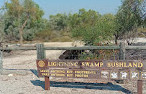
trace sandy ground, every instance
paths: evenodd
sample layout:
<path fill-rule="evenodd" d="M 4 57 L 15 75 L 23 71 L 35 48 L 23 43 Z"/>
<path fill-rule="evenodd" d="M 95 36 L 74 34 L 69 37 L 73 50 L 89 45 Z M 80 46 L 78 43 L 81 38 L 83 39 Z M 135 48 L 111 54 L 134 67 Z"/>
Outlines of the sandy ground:
<path fill-rule="evenodd" d="M 126 84 L 123 84 L 121 85 L 114 82 L 113 83 L 101 84 L 94 84 L 88 83 L 90 84 L 78 83 L 69 83 L 53 82 L 56 81 L 61 81 L 65 79 L 60 79 L 50 78 L 51 82 L 51 90 L 47 91 L 44 90 L 44 78 L 39 78 L 37 77 L 36 64 L 36 51 L 14 51 L 16 52 L 12 52 L 11 55 L 7 56 L 3 58 L 3 65 L 4 69 L 8 71 L 8 73 L 5 73 L 4 71 L 3 75 L 0 75 L 0 94 L 132 94 L 128 92 L 133 92 L 131 93 L 136 94 L 137 90 L 136 89 L 136 82 L 128 82 L 127 80 Z M 47 58 L 52 59 L 58 59 L 59 55 L 65 51 L 57 51 L 51 50 L 53 51 L 46 51 L 46 54 Z M 69 47 L 67 46 L 71 46 L 75 45 L 69 42 L 67 43 L 45 43 L 45 45 L 50 46 L 62 46 Z M 146 90 L 143 90 L 143 94 L 146 94 Z M 72 79 L 70 80 L 79 81 L 78 79 L 77 79 Z M 145 85 L 145 81 L 144 83 L 144 87 L 142 88 L 146 88 Z M 81 43 L 76 45 L 80 45 L 81 47 Z M 14 73 L 12 72 L 11 74 L 11 71 L 15 71 Z M 81 85 L 76 85 L 79 84 Z"/>

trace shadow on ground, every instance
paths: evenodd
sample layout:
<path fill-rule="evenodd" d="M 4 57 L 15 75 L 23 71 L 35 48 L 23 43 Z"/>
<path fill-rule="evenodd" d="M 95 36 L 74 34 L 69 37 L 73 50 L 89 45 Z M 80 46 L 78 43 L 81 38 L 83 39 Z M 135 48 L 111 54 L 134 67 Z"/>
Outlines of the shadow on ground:
<path fill-rule="evenodd" d="M 75 88 L 90 89 L 105 90 L 120 91 L 121 91 L 126 94 L 132 94 L 132 92 L 124 88 L 119 85 L 115 85 L 111 83 L 105 83 L 107 84 L 103 83 L 90 83 L 76 82 L 60 82 L 50 81 L 50 86 L 53 87 L 58 87 L 71 88 Z M 41 86 L 44 90 L 45 87 L 44 86 L 45 82 L 44 81 L 36 80 L 31 80 L 31 83 L 36 86 Z"/>
<path fill-rule="evenodd" d="M 132 94 L 132 92 L 124 88 L 119 85 L 115 85 L 111 83 L 105 83 L 107 84 L 103 83 L 90 83 L 76 82 L 60 82 L 50 81 L 50 86 L 53 87 L 57 87 L 72 88 L 77 88 L 90 89 L 105 90 L 120 91 L 121 91 L 126 94 Z M 22 71 L 30 71 L 35 75 L 38 77 L 37 72 L 37 70 L 33 69 L 6 69 L 4 70 L 15 71 L 17 72 L 21 70 Z M 31 80 L 31 83 L 36 86 L 41 86 L 44 90 L 45 86 L 44 88 L 45 83 L 44 81 L 36 80 Z"/>
<path fill-rule="evenodd" d="M 10 73 L 19 74 L 23 74 L 21 75 L 25 74 L 29 74 L 26 72 L 31 72 L 36 76 L 38 77 L 37 72 L 37 70 L 35 69 L 3 69 L 4 74 L 12 74 Z"/>

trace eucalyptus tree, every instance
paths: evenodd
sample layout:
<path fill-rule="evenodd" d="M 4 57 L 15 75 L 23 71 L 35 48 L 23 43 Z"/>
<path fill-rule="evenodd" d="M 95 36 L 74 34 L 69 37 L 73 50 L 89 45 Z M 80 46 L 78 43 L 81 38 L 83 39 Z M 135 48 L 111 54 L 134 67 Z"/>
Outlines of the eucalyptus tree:
<path fill-rule="evenodd" d="M 51 29 L 59 31 L 63 30 L 61 31 L 66 31 L 67 26 L 68 28 L 69 21 L 68 23 L 68 18 L 69 18 L 67 14 L 59 14 L 55 15 L 50 15 L 49 23 L 51 28 Z"/>
<path fill-rule="evenodd" d="M 21 46 L 23 43 L 24 32 L 22 31 L 27 31 L 26 34 L 27 32 L 29 37 L 30 35 L 28 34 L 32 34 L 29 32 L 32 32 L 38 29 L 35 29 L 41 21 L 42 19 L 43 14 L 44 14 L 43 12 L 36 3 L 32 0 L 10 0 L 10 2 L 5 3 L 5 5 L 7 9 L 6 13 L 4 14 L 9 16 L 8 17 L 8 18 L 6 22 L 7 23 L 5 28 L 6 32 L 7 30 L 11 32 L 12 31 L 14 31 L 16 36 L 18 34 L 20 35 L 16 37 L 20 38 L 19 39 Z"/>
<path fill-rule="evenodd" d="M 115 35 L 115 42 L 117 45 L 117 41 L 119 38 L 123 38 L 124 35 L 128 35 L 128 39 L 132 33 L 133 34 L 136 34 L 137 30 L 138 27 L 142 25 L 143 21 L 141 16 L 142 12 L 141 7 L 140 8 L 141 4 L 145 1 L 143 0 L 123 0 L 122 5 L 119 9 L 119 10 L 116 15 L 116 21 L 115 19 L 116 25 L 116 31 L 114 35 Z M 127 34 L 129 33 L 131 34 L 129 35 Z M 133 32 L 131 33 L 129 32 Z"/>

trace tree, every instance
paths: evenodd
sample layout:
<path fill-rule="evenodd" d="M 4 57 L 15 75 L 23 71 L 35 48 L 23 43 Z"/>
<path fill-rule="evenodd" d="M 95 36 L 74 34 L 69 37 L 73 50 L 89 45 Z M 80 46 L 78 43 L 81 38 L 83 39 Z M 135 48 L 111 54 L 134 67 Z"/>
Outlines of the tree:
<path fill-rule="evenodd" d="M 131 34 L 133 34 L 137 32 L 137 28 L 141 25 L 142 25 L 141 11 L 140 6 L 143 1 L 144 0 L 123 0 L 122 5 L 116 15 L 116 19 L 115 21 L 116 25 L 115 29 L 116 27 L 116 31 L 114 35 L 115 35 L 115 44 L 117 44 L 117 40 L 120 38 L 123 38 L 124 34 L 125 35 L 129 38 Z M 133 33 L 130 33 L 131 32 Z"/>
<path fill-rule="evenodd" d="M 11 22 L 11 24 L 7 24 L 6 28 L 7 27 L 6 29 L 5 27 L 5 30 L 9 28 L 10 29 L 11 27 L 11 31 L 13 28 L 13 31 L 18 31 L 19 33 L 19 39 L 21 46 L 23 43 L 23 34 L 24 36 L 23 32 L 27 25 L 28 29 L 31 28 L 35 29 L 34 28 L 34 26 L 40 22 L 44 13 L 43 12 L 36 3 L 31 0 L 22 0 L 24 1 L 16 0 L 11 0 L 11 1 L 9 4 L 8 1 L 5 5 L 7 9 L 6 14 L 4 15 L 8 15 L 8 17 L 9 21 L 7 22 Z M 29 30 L 30 32 L 33 30 Z M 10 21 L 11 20 L 13 21 Z"/>
<path fill-rule="evenodd" d="M 59 31 L 65 31 L 66 32 L 69 25 L 69 21 L 68 23 L 69 19 L 68 15 L 64 14 L 58 14 L 56 15 L 50 15 L 50 19 L 49 22 L 51 29 Z"/>
<path fill-rule="evenodd" d="M 79 12 L 72 15 L 70 15 L 70 25 L 73 29 L 74 28 L 82 26 L 87 27 L 85 26 L 91 25 L 95 25 L 101 15 L 97 12 L 93 10 L 89 10 L 87 11 L 84 9 L 80 9 Z"/>
<path fill-rule="evenodd" d="M 111 40 L 113 35 L 114 29 L 114 15 L 111 14 L 101 15 L 98 13 L 92 10 L 86 11 L 85 9 L 81 9 L 78 14 L 73 15 L 73 19 L 76 18 L 76 20 L 72 21 L 73 25 L 72 23 L 73 28 L 72 33 L 73 37 L 75 37 L 82 40 L 87 44 L 85 45 L 97 45 L 95 44 L 100 43 L 106 41 Z"/>

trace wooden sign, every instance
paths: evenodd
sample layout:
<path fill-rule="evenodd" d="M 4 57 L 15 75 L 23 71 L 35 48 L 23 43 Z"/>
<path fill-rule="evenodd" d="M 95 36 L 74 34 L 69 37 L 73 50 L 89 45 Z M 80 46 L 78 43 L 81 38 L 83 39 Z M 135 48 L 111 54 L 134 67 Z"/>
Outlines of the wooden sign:
<path fill-rule="evenodd" d="M 118 60 L 120 61 L 114 60 L 106 60 L 100 61 L 92 60 L 88 61 L 82 60 L 49 60 L 45 59 L 47 60 L 37 60 L 37 68 L 39 77 L 43 77 L 47 76 L 48 77 L 53 77 L 70 78 L 77 78 L 100 79 L 120 79 L 124 80 L 128 79 L 135 80 L 146 80 L 146 71 L 142 71 L 145 69 L 145 61 L 135 60 Z"/>

